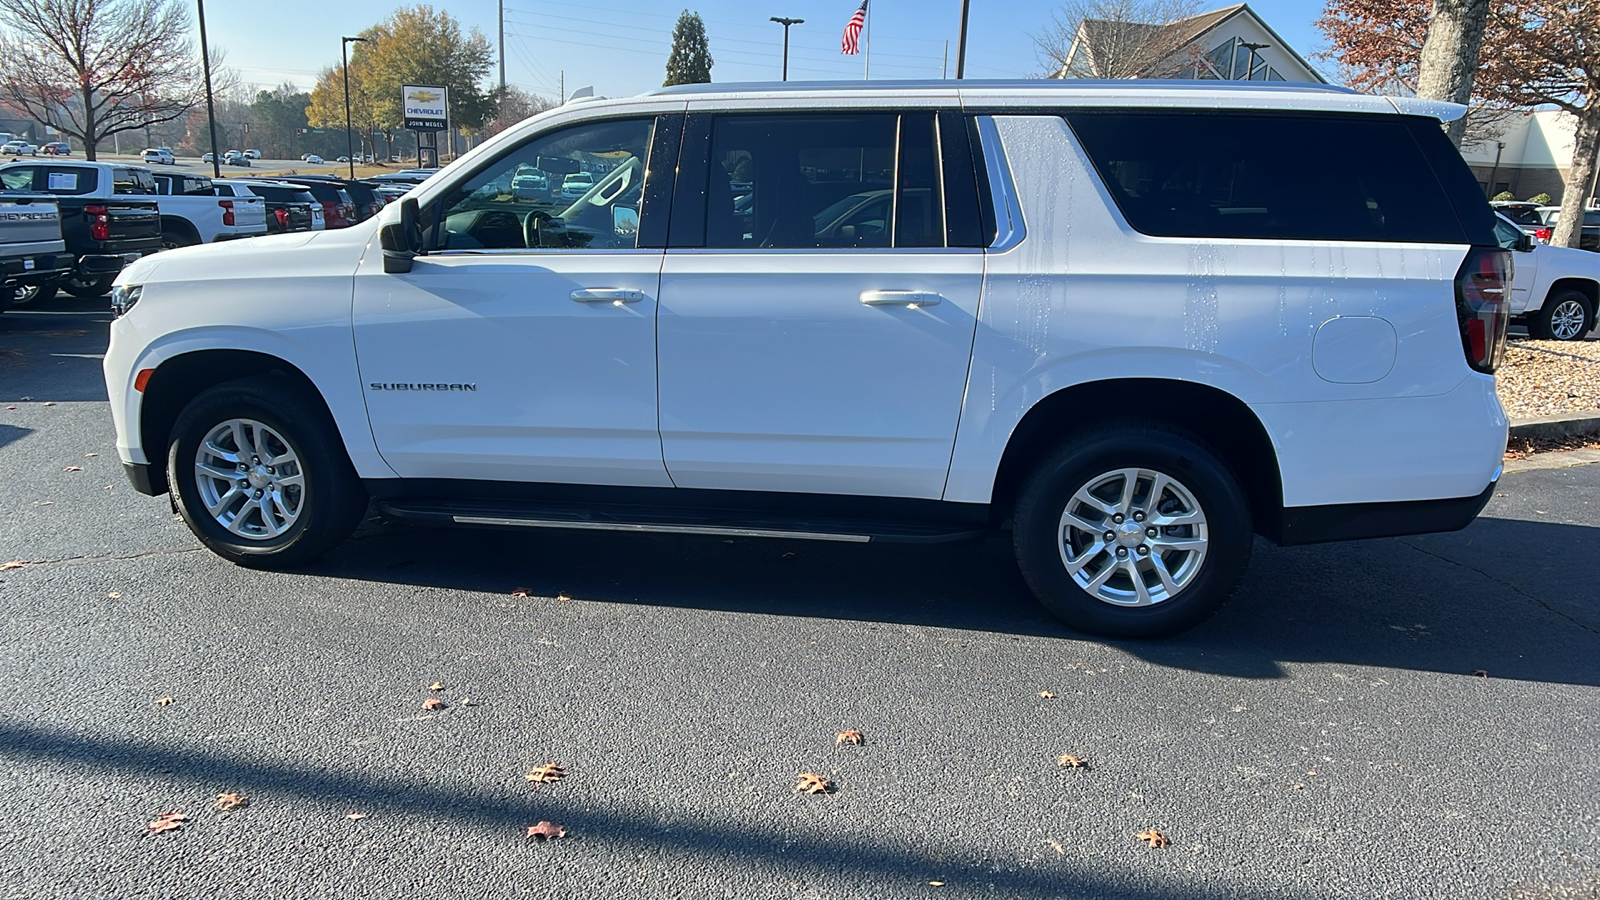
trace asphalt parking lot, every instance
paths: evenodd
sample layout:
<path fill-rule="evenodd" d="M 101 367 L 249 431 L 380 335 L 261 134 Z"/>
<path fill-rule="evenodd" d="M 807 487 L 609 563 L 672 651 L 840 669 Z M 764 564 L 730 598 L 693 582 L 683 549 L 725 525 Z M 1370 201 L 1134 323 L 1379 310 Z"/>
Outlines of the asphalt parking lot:
<path fill-rule="evenodd" d="M 98 300 L 0 314 L 0 559 L 27 562 L 0 575 L 0 897 L 595 897 L 1594 898 L 1600 893 L 1600 465 L 1511 473 L 1483 518 L 1462 533 L 1282 550 L 1261 542 L 1242 591 L 1221 615 L 1189 635 L 1159 643 L 1111 643 L 1068 634 L 1034 605 L 1003 542 L 929 549 L 693 538 L 420 530 L 373 521 L 329 558 L 299 573 L 248 572 L 200 550 L 163 499 L 134 494 L 119 469 L 100 371 L 108 317 Z M 832 779 L 834 793 L 809 797 L 793 790 L 807 770 Z M 145 823 L 176 809 L 190 816 L 183 829 L 152 835 Z M 537 843 L 524 830 L 543 819 L 565 826 L 566 838 Z M 558 784 L 533 784 L 524 774 L 553 761 L 569 772 Z M 249 805 L 223 813 L 213 803 L 225 791 L 246 795 Z M 1152 850 L 1134 836 L 1158 829 L 1172 845 Z M 836 745 L 844 729 L 862 731 L 864 746 Z M 1062 753 L 1084 757 L 1086 768 L 1059 767 Z"/>

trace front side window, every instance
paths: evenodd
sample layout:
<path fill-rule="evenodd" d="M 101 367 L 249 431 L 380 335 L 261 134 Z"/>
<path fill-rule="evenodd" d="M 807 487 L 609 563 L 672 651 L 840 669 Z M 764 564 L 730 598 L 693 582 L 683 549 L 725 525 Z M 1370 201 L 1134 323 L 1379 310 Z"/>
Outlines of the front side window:
<path fill-rule="evenodd" d="M 643 191 L 655 119 L 646 118 L 591 122 L 534 138 L 468 178 L 422 215 L 433 226 L 429 245 L 444 250 L 518 249 L 636 249 L 641 216 L 645 215 Z"/>
<path fill-rule="evenodd" d="M 862 114 L 718 117 L 712 125 L 710 172 L 706 192 L 706 247 L 720 249 L 791 249 L 920 247 L 944 245 L 943 209 L 932 115 Z"/>

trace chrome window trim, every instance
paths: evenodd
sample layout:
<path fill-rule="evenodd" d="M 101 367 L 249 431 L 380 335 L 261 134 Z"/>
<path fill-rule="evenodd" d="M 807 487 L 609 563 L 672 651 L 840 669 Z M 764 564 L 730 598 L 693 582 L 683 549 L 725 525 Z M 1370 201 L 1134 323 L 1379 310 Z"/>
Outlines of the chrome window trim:
<path fill-rule="evenodd" d="M 1026 237 L 1026 225 L 1013 179 L 993 116 L 983 115 L 977 117 L 977 126 L 994 208 L 997 233 L 994 241 L 987 249 L 992 252 L 1005 252 L 1019 245 Z"/>

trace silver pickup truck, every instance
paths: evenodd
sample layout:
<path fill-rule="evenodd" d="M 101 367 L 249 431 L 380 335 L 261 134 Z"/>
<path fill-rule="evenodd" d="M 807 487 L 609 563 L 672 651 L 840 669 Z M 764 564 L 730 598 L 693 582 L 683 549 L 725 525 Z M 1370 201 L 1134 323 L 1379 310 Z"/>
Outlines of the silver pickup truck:
<path fill-rule="evenodd" d="M 52 195 L 0 190 L 0 270 L 5 274 L 0 290 L 0 313 L 9 307 L 15 298 L 29 299 L 36 294 L 40 283 L 50 282 L 65 275 L 72 267 L 75 258 L 67 253 L 62 234 L 58 203 Z"/>

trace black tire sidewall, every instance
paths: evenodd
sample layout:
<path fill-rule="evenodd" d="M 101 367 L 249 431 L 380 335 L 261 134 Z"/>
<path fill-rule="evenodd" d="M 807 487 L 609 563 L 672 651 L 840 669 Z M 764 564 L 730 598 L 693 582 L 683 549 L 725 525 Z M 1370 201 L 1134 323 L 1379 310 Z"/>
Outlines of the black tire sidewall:
<path fill-rule="evenodd" d="M 1529 329 L 1532 337 L 1545 340 L 1581 340 L 1594 329 L 1596 310 L 1588 297 L 1578 290 L 1566 289 L 1549 296 L 1539 311 L 1535 313 Z M 1575 337 L 1568 339 L 1556 338 L 1552 328 L 1552 318 L 1557 307 L 1569 300 L 1577 301 L 1585 311 L 1585 325 Z"/>
<path fill-rule="evenodd" d="M 263 568 L 295 565 L 312 559 L 343 540 L 352 531 L 365 504 L 358 480 L 327 417 L 293 394 L 288 385 L 271 384 L 280 380 L 269 376 L 223 384 L 205 391 L 189 404 L 174 425 L 167 458 L 168 481 L 180 514 L 195 535 L 212 551 L 237 564 Z M 193 463 L 201 440 L 215 425 L 233 418 L 255 419 L 276 431 L 293 448 L 305 478 L 301 514 L 285 535 L 266 541 L 247 540 L 231 533 L 213 518 L 200 499 Z"/>
<path fill-rule="evenodd" d="M 97 277 L 87 286 L 76 284 L 77 278 L 70 278 L 61 283 L 60 287 L 76 297 L 87 299 L 103 296 L 110 292 L 115 281 L 115 275 Z"/>
<path fill-rule="evenodd" d="M 1013 516 L 1013 541 L 1022 575 L 1044 606 L 1069 626 L 1088 633 L 1115 638 L 1148 638 L 1165 636 L 1191 628 L 1213 614 L 1233 592 L 1248 562 L 1253 536 L 1249 506 L 1237 478 L 1215 454 L 1197 440 L 1179 433 L 1135 426 L 1106 429 L 1078 440 L 1046 460 L 1024 486 Z M 1061 516 L 1070 497 L 1091 479 L 1112 470 L 1137 467 L 1161 472 L 1179 481 L 1192 493 L 1207 517 L 1208 551 L 1196 578 L 1174 597 L 1147 607 L 1121 607 L 1096 598 L 1077 584 L 1061 562 L 1058 532 Z"/>

